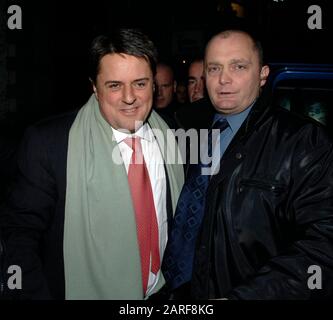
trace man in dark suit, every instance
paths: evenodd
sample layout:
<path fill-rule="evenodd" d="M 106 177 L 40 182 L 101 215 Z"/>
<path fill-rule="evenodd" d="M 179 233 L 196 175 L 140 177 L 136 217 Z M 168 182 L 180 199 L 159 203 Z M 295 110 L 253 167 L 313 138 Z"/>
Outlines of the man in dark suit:
<path fill-rule="evenodd" d="M 177 207 L 171 234 L 165 254 L 166 279 L 170 287 L 179 292 L 190 284 L 192 299 L 325 299 L 333 296 L 333 144 L 321 126 L 282 109 L 273 108 L 270 104 L 270 92 L 262 89 L 270 72 L 268 66 L 263 64 L 261 45 L 251 35 L 243 31 L 227 30 L 216 35 L 208 42 L 205 54 L 205 71 L 206 85 L 211 103 L 215 110 L 211 127 L 218 130 L 218 139 L 214 144 L 209 134 L 203 145 L 208 145 L 208 155 L 211 154 L 212 164 L 208 169 L 205 160 L 190 167 Z"/>
<path fill-rule="evenodd" d="M 24 136 L 18 155 L 18 175 L 17 180 L 1 213 L 0 223 L 5 241 L 5 271 L 11 265 L 19 266 L 22 271 L 22 290 L 7 290 L 8 295 L 23 299 L 145 299 L 160 291 L 165 282 L 160 264 L 165 249 L 168 231 L 168 222 L 172 217 L 183 181 L 183 171 L 182 164 L 167 163 L 164 158 L 174 152 L 164 140 L 169 126 L 152 110 L 154 77 L 156 66 L 156 51 L 152 42 L 141 32 L 131 29 L 121 29 L 108 36 L 100 36 L 93 41 L 90 52 L 90 78 L 94 92 L 90 99 L 79 111 L 43 121 L 31 127 Z M 161 134 L 155 135 L 157 129 Z"/>

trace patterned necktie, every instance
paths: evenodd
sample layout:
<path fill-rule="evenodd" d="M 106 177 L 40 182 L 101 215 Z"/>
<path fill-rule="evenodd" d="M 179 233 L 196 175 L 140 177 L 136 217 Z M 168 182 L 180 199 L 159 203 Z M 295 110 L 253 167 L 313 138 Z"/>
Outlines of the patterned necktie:
<path fill-rule="evenodd" d="M 140 139 L 139 137 L 125 139 L 124 142 L 130 146 L 133 151 L 128 172 L 128 179 L 135 213 L 137 229 L 137 233 L 140 252 L 143 290 L 144 294 L 146 293 L 150 268 L 150 257 L 152 258 L 151 271 L 156 274 L 160 268 L 159 239 L 158 226 L 155 209 L 152 190 L 148 172 L 143 156 Z"/>
<path fill-rule="evenodd" d="M 202 168 L 208 165 L 199 164 L 190 166 L 189 173 L 180 195 L 177 206 L 174 219 L 172 224 L 171 233 L 164 255 L 163 266 L 163 273 L 170 289 L 174 289 L 187 282 L 191 279 L 194 253 L 196 240 L 203 216 L 204 212 L 206 191 L 209 183 L 210 175 L 202 175 Z M 219 129 L 220 133 L 228 127 L 228 123 L 226 119 L 220 119 L 214 123 L 208 134 L 208 155 L 212 155 L 212 129 Z"/>

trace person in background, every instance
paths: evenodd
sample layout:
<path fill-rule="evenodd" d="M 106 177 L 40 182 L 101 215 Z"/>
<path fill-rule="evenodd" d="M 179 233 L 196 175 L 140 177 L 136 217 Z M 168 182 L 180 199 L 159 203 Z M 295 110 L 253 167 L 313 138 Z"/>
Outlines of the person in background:
<path fill-rule="evenodd" d="M 156 67 L 155 84 L 154 107 L 157 113 L 167 122 L 169 126 L 173 129 L 177 128 L 174 116 L 175 112 L 178 108 L 178 104 L 176 100 L 175 92 L 176 92 L 177 83 L 174 76 L 174 72 L 171 66 L 164 62 L 159 62 Z"/>
<path fill-rule="evenodd" d="M 269 74 L 269 67 L 263 63 L 263 56 L 261 44 L 248 33 L 240 30 L 227 30 L 213 36 L 207 45 L 205 53 L 205 71 L 206 85 L 210 101 L 215 111 L 211 118 L 211 128 L 202 145 L 208 149 L 199 163 L 191 165 L 179 199 L 164 259 L 165 275 L 170 289 L 176 289 L 173 294 L 198 299 L 242 299 L 246 300 L 305 299 L 333 299 L 333 144 L 323 127 L 315 122 L 271 105 L 270 87 L 263 88 Z M 217 131 L 217 141 L 212 139 L 214 130 Z"/>
<path fill-rule="evenodd" d="M 181 80 L 179 80 L 177 81 L 176 92 L 176 100 L 179 106 L 180 107 L 185 104 L 188 103 L 188 95 L 187 86 L 185 82 Z"/>
<path fill-rule="evenodd" d="M 37 123 L 27 130 L 18 153 L 18 177 L 0 213 L 0 223 L 5 249 L 5 271 L 11 265 L 18 265 L 22 271 L 22 289 L 6 290 L 6 296 L 21 299 L 146 299 L 160 293 L 165 281 L 160 267 L 166 244 L 169 226 L 183 181 L 183 164 L 167 163 L 164 158 L 174 151 L 165 142 L 168 126 L 152 109 L 154 80 L 157 56 L 155 46 L 146 35 L 136 29 L 122 29 L 95 38 L 90 49 L 90 77 L 93 93 L 87 102 L 80 110 Z M 159 130 L 160 135 L 154 135 L 153 130 Z"/>
<path fill-rule="evenodd" d="M 205 89 L 204 68 L 204 62 L 202 58 L 198 58 L 193 61 L 192 62 L 189 67 L 188 72 L 188 94 L 189 100 L 191 103 L 198 100 L 203 98 L 205 95 Z"/>
<path fill-rule="evenodd" d="M 212 108 L 207 97 L 206 93 L 204 71 L 204 65 L 203 58 L 195 58 L 190 64 L 188 70 L 188 77 L 187 88 L 189 103 L 184 105 L 176 111 L 174 117 L 178 127 L 188 130 L 193 128 L 198 130 L 200 129 L 204 129 L 210 126 L 211 117 L 214 112 L 214 108 Z"/>
<path fill-rule="evenodd" d="M 154 105 L 156 109 L 171 108 L 174 101 L 174 95 L 176 91 L 177 83 L 175 79 L 173 70 L 170 65 L 163 63 L 158 63 L 157 65 L 155 79 L 155 90 Z"/>

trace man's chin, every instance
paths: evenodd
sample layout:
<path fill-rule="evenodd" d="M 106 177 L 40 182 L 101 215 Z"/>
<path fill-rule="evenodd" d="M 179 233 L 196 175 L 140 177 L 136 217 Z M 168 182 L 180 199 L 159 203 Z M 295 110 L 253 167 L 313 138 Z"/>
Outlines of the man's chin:
<path fill-rule="evenodd" d="M 237 108 L 235 106 L 226 104 L 227 105 L 216 105 L 215 108 L 217 112 L 224 114 L 231 114 L 235 112 Z"/>

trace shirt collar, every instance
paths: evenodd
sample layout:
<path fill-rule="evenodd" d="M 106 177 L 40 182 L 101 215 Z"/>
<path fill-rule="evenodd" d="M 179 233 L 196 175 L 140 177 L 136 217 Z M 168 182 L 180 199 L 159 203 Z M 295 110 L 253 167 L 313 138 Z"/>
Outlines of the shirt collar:
<path fill-rule="evenodd" d="M 146 123 L 138 129 L 135 133 L 129 134 L 118 130 L 111 127 L 112 129 L 114 138 L 118 144 L 124 140 L 129 137 L 131 138 L 135 136 L 148 141 L 152 142 L 154 138 L 153 132 L 152 131 L 148 123 Z"/>
<path fill-rule="evenodd" d="M 215 114 L 213 121 L 213 123 L 220 119 L 226 119 L 228 122 L 229 126 L 234 133 L 237 132 L 248 115 L 252 108 L 255 102 L 255 100 L 251 105 L 241 112 L 237 114 L 223 115 L 225 114 Z"/>

